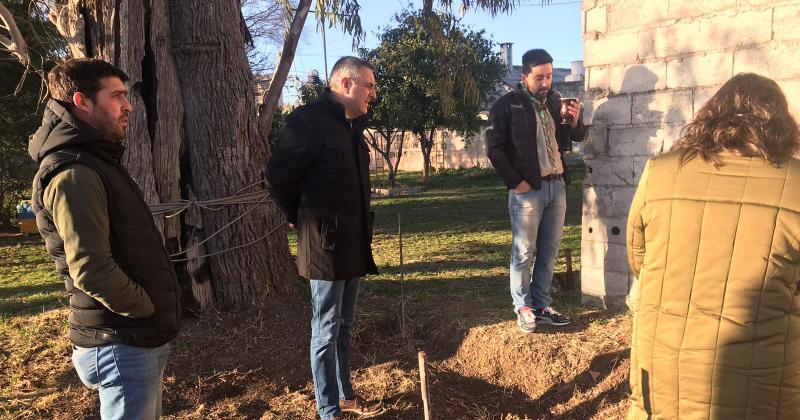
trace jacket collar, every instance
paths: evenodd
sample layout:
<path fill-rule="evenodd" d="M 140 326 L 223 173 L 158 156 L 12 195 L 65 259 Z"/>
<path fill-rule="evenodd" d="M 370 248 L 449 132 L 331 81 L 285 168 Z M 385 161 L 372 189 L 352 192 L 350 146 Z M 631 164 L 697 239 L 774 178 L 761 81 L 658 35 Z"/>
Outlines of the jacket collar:
<path fill-rule="evenodd" d="M 48 155 L 59 150 L 70 148 L 77 148 L 93 153 L 106 160 L 116 163 L 120 160 L 126 148 L 119 143 L 114 143 L 102 140 L 100 134 L 93 128 L 73 115 L 64 104 L 57 100 L 51 99 L 44 110 L 42 124 L 38 130 L 29 139 L 28 151 L 32 159 L 38 163 Z"/>
<path fill-rule="evenodd" d="M 330 88 L 326 87 L 324 92 L 320 97 L 320 101 L 326 104 L 338 121 L 360 132 L 364 130 L 368 123 L 368 115 L 364 115 L 352 120 L 348 120 L 346 117 L 345 108 L 343 104 L 335 100 Z"/>

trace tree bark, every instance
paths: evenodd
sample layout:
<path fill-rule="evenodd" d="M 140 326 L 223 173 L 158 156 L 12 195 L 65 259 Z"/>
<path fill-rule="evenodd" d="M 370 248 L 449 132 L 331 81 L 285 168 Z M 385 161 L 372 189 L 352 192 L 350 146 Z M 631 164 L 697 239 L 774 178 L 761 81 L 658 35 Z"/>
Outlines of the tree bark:
<path fill-rule="evenodd" d="M 265 134 L 257 130 L 256 102 L 239 21 L 238 2 L 233 0 L 195 1 L 173 0 L 57 0 L 51 6 L 51 18 L 68 41 L 73 56 L 94 56 L 115 64 L 129 75 L 129 99 L 133 107 L 126 144 L 127 152 L 123 163 L 140 186 L 148 203 L 174 202 L 179 199 L 200 200 L 228 197 L 260 181 L 269 153 Z M 283 227 L 261 241 L 257 240 L 283 221 L 272 201 L 256 206 L 251 204 L 227 206 L 217 211 L 190 210 L 171 218 L 157 217 L 170 253 L 188 250 L 179 257 L 191 259 L 176 264 L 176 270 L 186 282 L 186 288 L 203 309 L 212 306 L 233 308 L 255 303 L 274 293 L 289 293 L 296 274 Z M 192 248 L 248 210 L 248 214 L 200 246 Z M 222 251 L 251 241 L 255 244 L 227 252 Z M 207 258 L 202 255 L 223 252 Z"/>

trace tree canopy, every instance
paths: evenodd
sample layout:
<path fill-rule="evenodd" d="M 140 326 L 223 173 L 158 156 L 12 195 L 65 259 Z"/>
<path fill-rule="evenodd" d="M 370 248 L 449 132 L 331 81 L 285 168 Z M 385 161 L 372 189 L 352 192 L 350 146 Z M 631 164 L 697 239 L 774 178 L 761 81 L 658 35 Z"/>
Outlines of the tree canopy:
<path fill-rule="evenodd" d="M 483 97 L 500 81 L 506 70 L 498 54 L 493 51 L 492 42 L 486 38 L 484 31 L 474 31 L 463 26 L 458 19 L 449 14 L 435 13 L 426 20 L 422 11 L 405 11 L 395 16 L 395 25 L 384 29 L 380 36 L 380 45 L 372 50 L 362 50 L 361 55 L 375 64 L 377 81 L 380 89 L 377 102 L 373 108 L 373 125 L 378 129 L 408 130 L 418 136 L 425 161 L 424 179 L 430 168 L 430 154 L 434 144 L 434 134 L 437 129 L 451 130 L 469 137 L 480 128 L 479 114 Z M 438 37 L 438 47 L 431 41 Z"/>

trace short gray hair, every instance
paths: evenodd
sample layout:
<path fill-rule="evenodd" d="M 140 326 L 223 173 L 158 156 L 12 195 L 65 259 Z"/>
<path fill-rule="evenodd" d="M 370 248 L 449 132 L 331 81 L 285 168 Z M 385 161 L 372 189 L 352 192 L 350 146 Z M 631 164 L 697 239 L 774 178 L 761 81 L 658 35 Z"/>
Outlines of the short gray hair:
<path fill-rule="evenodd" d="M 366 67 L 374 72 L 375 68 L 372 64 L 365 60 L 354 56 L 344 56 L 335 63 L 331 71 L 330 80 L 330 86 L 338 85 L 338 80 L 342 77 L 347 77 L 355 81 L 359 79 L 359 69 Z"/>

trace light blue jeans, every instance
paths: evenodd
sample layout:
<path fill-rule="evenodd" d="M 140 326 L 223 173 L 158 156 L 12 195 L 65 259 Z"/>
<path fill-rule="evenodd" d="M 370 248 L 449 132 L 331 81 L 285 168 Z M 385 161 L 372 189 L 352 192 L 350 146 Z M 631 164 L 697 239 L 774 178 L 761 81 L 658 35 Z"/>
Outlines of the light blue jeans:
<path fill-rule="evenodd" d="M 319 280 L 310 280 L 312 307 L 310 358 L 317 406 L 321 420 L 327 420 L 340 415 L 339 400 L 349 400 L 355 397 L 350 378 L 350 350 L 353 327 L 356 321 L 356 306 L 359 290 L 360 278 L 339 281 Z"/>
<path fill-rule="evenodd" d="M 566 210 L 566 196 L 564 180 L 543 180 L 540 191 L 532 189 L 520 195 L 510 189 L 508 202 L 512 233 L 512 247 L 510 267 L 510 288 L 515 312 L 525 305 L 539 309 L 549 306 L 552 302 L 550 292 L 555 264 L 561 240 Z M 531 275 L 531 264 L 533 260 L 533 272 Z"/>
<path fill-rule="evenodd" d="M 113 343 L 93 348 L 73 347 L 72 359 L 76 370 L 82 382 L 89 388 L 99 390 L 101 418 L 105 420 L 112 419 L 157 419 L 161 416 L 162 406 L 162 384 L 165 365 L 170 351 L 169 343 L 153 348 L 137 347 Z"/>

